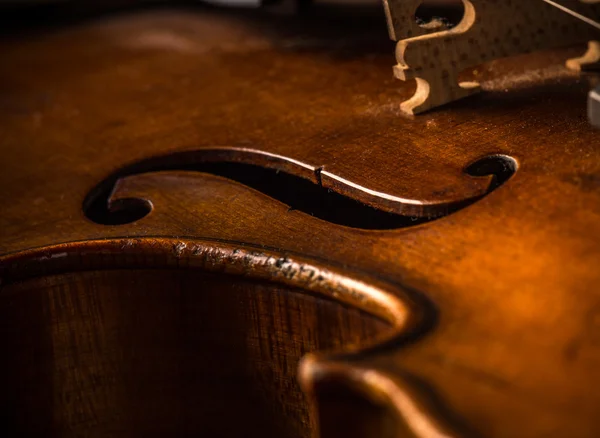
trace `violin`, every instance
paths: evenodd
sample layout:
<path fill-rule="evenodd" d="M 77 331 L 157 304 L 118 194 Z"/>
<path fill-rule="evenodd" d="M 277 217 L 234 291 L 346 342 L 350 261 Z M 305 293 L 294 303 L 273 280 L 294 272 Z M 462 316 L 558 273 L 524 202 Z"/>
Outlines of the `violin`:
<path fill-rule="evenodd" d="M 427 97 L 411 77 L 423 73 L 432 82 L 436 66 L 415 70 L 411 49 L 393 75 L 394 43 L 389 40 L 381 5 L 316 5 L 313 14 L 276 16 L 199 6 L 142 8 L 6 35 L 0 41 L 0 255 L 1 437 L 269 437 L 286 438 L 597 437 L 600 433 L 598 383 L 600 379 L 600 150 L 600 130 L 589 123 L 586 100 L 598 77 L 566 68 L 563 60 L 580 56 L 586 44 L 514 53 L 473 66 L 465 59 L 462 84 L 476 79 L 481 93 L 437 95 L 438 82 Z"/>

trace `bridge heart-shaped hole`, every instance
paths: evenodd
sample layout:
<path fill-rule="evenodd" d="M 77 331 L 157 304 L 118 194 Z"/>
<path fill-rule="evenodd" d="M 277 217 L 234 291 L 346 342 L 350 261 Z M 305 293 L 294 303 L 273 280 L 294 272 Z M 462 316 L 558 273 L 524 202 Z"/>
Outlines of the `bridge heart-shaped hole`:
<path fill-rule="evenodd" d="M 423 0 L 415 12 L 415 21 L 423 28 L 429 30 L 440 30 L 449 29 L 457 25 L 463 18 L 465 10 L 462 0 Z"/>

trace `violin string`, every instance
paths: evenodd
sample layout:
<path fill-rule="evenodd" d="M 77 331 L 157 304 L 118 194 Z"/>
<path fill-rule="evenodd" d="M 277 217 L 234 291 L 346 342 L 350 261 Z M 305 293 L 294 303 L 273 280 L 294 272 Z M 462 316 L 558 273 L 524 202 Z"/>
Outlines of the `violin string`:
<path fill-rule="evenodd" d="M 542 0 L 545 2 L 571 15 L 587 23 L 600 30 L 600 23 L 597 22 L 583 15 L 556 2 L 552 0 Z"/>

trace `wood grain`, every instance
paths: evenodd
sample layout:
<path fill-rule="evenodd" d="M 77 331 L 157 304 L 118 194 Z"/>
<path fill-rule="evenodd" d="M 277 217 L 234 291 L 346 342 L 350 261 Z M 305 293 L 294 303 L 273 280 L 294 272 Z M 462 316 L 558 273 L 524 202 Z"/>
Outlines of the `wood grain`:
<path fill-rule="evenodd" d="M 300 323 L 283 342 L 286 352 L 296 340 L 308 350 L 333 347 L 333 352 L 316 352 L 300 361 L 298 380 L 321 425 L 300 422 L 305 408 L 292 401 L 300 393 L 289 390 L 290 416 L 277 416 L 289 437 L 322 431 L 325 438 L 344 432 L 334 419 L 353 416 L 355 436 L 381 435 L 521 437 L 560 436 L 580 438 L 600 435 L 596 412 L 600 397 L 593 389 L 600 376 L 597 324 L 600 249 L 599 133 L 587 123 L 585 105 L 589 85 L 561 65 L 581 48 L 494 61 L 469 73 L 480 81 L 486 92 L 414 119 L 401 116 L 397 102 L 414 94 L 410 84 L 397 84 L 388 72 L 390 47 L 379 15 L 333 11 L 315 21 L 289 18 L 273 21 L 201 10 L 177 12 L 149 12 L 84 23 L 42 34 L 2 41 L 0 143 L 3 152 L 0 176 L 0 272 L 2 301 L 13 296 L 19 311 L 3 306 L 3 342 L 16 356 L 2 376 L 23 376 L 22 384 L 46 382 L 54 361 L 21 370 L 18 365 L 45 345 L 52 326 L 41 322 L 36 332 L 25 317 L 47 322 L 43 302 L 58 293 L 50 284 L 63 284 L 64 299 L 111 300 L 130 349 L 102 329 L 105 320 L 74 315 L 73 306 L 61 305 L 65 334 L 82 327 L 91 337 L 73 338 L 66 345 L 83 345 L 64 358 L 67 382 L 75 379 L 72 357 L 94 357 L 115 363 L 119 350 L 156 355 L 179 341 L 175 327 L 185 309 L 168 294 L 192 294 L 193 284 L 219 270 L 236 281 L 219 280 L 207 289 L 219 307 L 249 332 L 263 323 L 277 333 L 288 333 L 267 315 L 280 304 L 266 307 L 259 322 L 248 323 L 238 305 L 220 294 L 241 294 L 249 276 L 262 300 L 303 301 L 288 290 L 320 295 L 386 320 L 394 328 L 380 340 L 379 329 L 345 306 L 350 344 L 335 330 L 317 342 Z M 194 172 L 152 172 L 123 179 L 113 197 L 149 199 L 154 208 L 144 219 L 121 225 L 101 225 L 86 218 L 85 199 L 100 182 L 129 164 L 151 157 L 218 146 L 251 148 L 319 166 L 358 185 L 395 196 L 423 200 L 479 194 L 491 183 L 463 173 L 469 164 L 489 154 L 505 154 L 516 159 L 520 168 L 507 183 L 472 205 L 437 221 L 395 230 L 367 230 L 335 224 L 300 211 L 247 186 L 216 175 Z M 24 409 L 38 409 L 40 424 L 55 425 L 54 414 L 69 410 L 40 409 L 60 392 L 51 391 L 20 400 Z M 153 364 L 146 372 L 169 375 L 191 343 L 173 351 L 173 360 Z M 145 291 L 156 296 L 139 315 L 139 328 L 126 321 Z M 133 432 L 148 430 L 141 416 L 129 415 L 115 422 Z M 139 380 L 133 379 L 121 406 L 129 406 L 146 392 Z M 307 298 L 303 318 L 335 305 Z M 187 335 L 214 341 L 210 327 L 194 333 L 195 322 L 187 319 Z M 29 331 L 32 349 L 15 344 L 15 330 Z M 228 426 L 235 429 L 234 419 L 244 415 L 223 392 L 222 402 L 232 402 Z M 144 333 L 156 333 L 164 326 L 164 337 L 153 351 Z M 256 406 L 256 421 L 286 403 Z M 152 407 L 164 424 L 181 413 Z M 186 400 L 184 390 L 168 392 L 177 407 Z M 189 360 L 205 371 L 212 366 L 195 355 Z M 123 296 L 131 279 L 137 284 L 131 299 Z M 164 314 L 164 325 L 153 328 L 150 318 Z M 312 282 L 309 271 L 329 273 Z M 110 412 L 97 410 L 98 419 L 110 418 Z M 262 423 L 267 434 L 279 425 Z M 340 24 L 334 33 L 329 29 L 332 18 Z M 135 365 L 134 359 L 120 362 L 125 368 Z M 337 309 L 323 317 L 330 323 Z M 176 269 L 176 274 L 151 270 Z"/>
<path fill-rule="evenodd" d="M 186 270 L 129 270 L 125 271 L 94 271 L 47 276 L 16 283 L 4 288 L 0 297 L 2 325 L 0 336 L 6 359 L 1 379 L 2 433 L 10 437 L 143 436 L 240 436 L 250 432 L 267 437 L 300 437 L 308 435 L 310 424 L 308 408 L 296 382 L 297 360 L 310 350 L 338 348 L 368 341 L 387 329 L 383 322 L 354 309 L 272 284 Z"/>

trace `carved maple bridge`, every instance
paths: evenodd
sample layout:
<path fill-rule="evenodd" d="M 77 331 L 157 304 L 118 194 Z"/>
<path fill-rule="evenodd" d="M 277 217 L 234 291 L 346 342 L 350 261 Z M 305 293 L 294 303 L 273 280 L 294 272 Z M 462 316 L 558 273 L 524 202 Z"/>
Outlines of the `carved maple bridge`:
<path fill-rule="evenodd" d="M 476 93 L 481 89 L 477 80 L 461 81 L 459 75 L 468 69 L 499 58 L 582 42 L 599 38 L 598 29 L 585 25 L 576 18 L 540 0 L 474 0 L 440 1 L 436 3 L 454 5 L 456 10 L 462 4 L 463 14 L 454 27 L 448 28 L 443 22 L 419 24 L 415 17 L 424 0 L 383 0 L 388 21 L 390 37 L 398 42 L 396 48 L 397 65 L 394 69 L 395 76 L 401 80 L 416 80 L 417 88 L 413 96 L 401 104 L 402 110 L 408 114 L 419 113 Z M 600 7 L 597 0 L 581 0 L 579 10 L 600 23 Z M 600 55 L 595 45 L 589 48 L 596 57 Z M 577 68 L 579 64 L 575 62 L 573 67 Z M 436 5 L 435 0 L 428 3 Z"/>
<path fill-rule="evenodd" d="M 240 15 L 201 8 L 182 10 L 150 10 L 80 22 L 0 40 L 0 344 L 3 354 L 0 376 L 0 437 L 101 437 L 238 436 L 352 438 L 381 437 L 599 437 L 596 382 L 600 381 L 599 299 L 594 285 L 600 283 L 600 154 L 597 132 L 586 122 L 584 102 L 590 84 L 563 65 L 584 46 L 508 58 L 478 67 L 485 92 L 413 118 L 403 116 L 397 103 L 414 95 L 414 84 L 397 82 L 389 73 L 391 48 L 380 9 L 325 8 L 311 18 Z M 410 66 L 412 42 L 404 53 Z"/>

